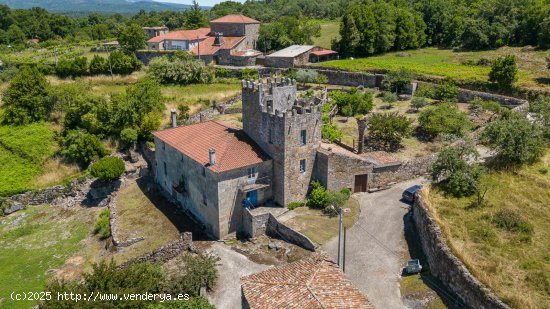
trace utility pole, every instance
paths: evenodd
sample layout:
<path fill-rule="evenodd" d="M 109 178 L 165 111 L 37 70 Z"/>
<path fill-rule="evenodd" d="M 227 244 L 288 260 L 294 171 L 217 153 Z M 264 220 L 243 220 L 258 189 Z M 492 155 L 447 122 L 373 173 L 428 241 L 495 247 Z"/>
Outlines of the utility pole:
<path fill-rule="evenodd" d="M 343 249 L 343 258 L 342 267 L 342 271 L 345 272 L 346 253 L 346 227 L 344 227 L 344 232 Z"/>
<path fill-rule="evenodd" d="M 339 212 L 339 225 L 338 242 L 338 258 L 337 256 L 338 261 L 337 262 L 338 266 L 340 266 L 340 260 L 341 242 L 342 224 L 342 210 L 340 207 Z"/>

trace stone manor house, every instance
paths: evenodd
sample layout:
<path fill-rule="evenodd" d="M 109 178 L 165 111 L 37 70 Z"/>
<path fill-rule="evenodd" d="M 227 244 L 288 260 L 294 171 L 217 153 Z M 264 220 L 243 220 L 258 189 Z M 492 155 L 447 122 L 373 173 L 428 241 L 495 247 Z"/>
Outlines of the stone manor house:
<path fill-rule="evenodd" d="M 268 78 L 260 81 L 242 80 L 242 129 L 233 128 L 219 121 L 208 121 L 154 132 L 156 165 L 155 175 L 157 184 L 185 210 L 189 212 L 204 224 L 205 230 L 214 238 L 222 238 L 231 233 L 242 231 L 244 208 L 266 205 L 285 206 L 292 202 L 305 200 L 311 180 L 317 179 L 330 190 L 338 191 L 345 187 L 357 192 L 366 192 L 368 179 L 373 176 L 374 161 L 333 144 L 326 144 L 321 141 L 322 107 L 327 99 L 326 89 L 320 96 L 297 98 L 297 86 L 293 79 Z"/>

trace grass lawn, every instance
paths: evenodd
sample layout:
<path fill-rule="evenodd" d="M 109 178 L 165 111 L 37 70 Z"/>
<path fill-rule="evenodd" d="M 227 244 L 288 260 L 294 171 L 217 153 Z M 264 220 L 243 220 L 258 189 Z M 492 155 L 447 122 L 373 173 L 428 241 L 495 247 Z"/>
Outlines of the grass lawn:
<path fill-rule="evenodd" d="M 69 210 L 44 205 L 42 206 L 33 206 L 4 218 L 0 217 L 0 222 L 4 221 L 0 226 L 0 246 L 1 250 L 0 261 L 0 308 L 29 308 L 37 303 L 33 301 L 11 301 L 10 292 L 38 292 L 43 291 L 47 281 L 56 269 L 60 268 L 66 260 L 82 248 L 81 241 L 87 237 L 91 231 L 94 211 L 89 209 Z"/>
<path fill-rule="evenodd" d="M 340 20 L 321 20 L 319 21 L 321 28 L 321 36 L 313 39 L 313 44 L 326 48 L 330 49 L 333 38 L 339 40 L 340 36 L 339 32 L 340 24 Z"/>
<path fill-rule="evenodd" d="M 295 215 L 292 219 L 290 219 L 284 223 L 304 234 L 317 244 L 321 245 L 325 243 L 329 240 L 338 235 L 338 226 L 339 218 L 338 216 L 330 217 L 322 213 L 322 211 L 305 207 L 301 207 L 294 209 Z M 343 207 L 345 210 L 347 207 L 350 211 L 343 213 L 343 225 L 349 229 L 358 220 L 360 213 L 360 206 L 357 200 L 350 198 Z"/>
<path fill-rule="evenodd" d="M 57 143 L 54 138 L 54 131 L 51 125 L 47 123 L 35 123 L 30 125 L 20 126 L 0 126 L 0 196 L 10 195 L 22 192 L 27 190 L 40 188 L 46 186 L 58 184 L 69 177 L 76 175 L 79 172 L 77 167 L 61 163 L 60 161 L 52 158 L 52 156 L 58 148 Z"/>
<path fill-rule="evenodd" d="M 473 52 L 457 52 L 433 48 L 388 53 L 378 56 L 350 60 L 350 59 L 330 61 L 317 64 L 321 66 L 337 68 L 351 71 L 388 70 L 394 70 L 404 67 L 409 69 L 418 74 L 430 76 L 448 77 L 465 80 L 469 79 L 486 81 L 490 70 L 488 66 L 463 65 L 465 60 L 472 60 L 476 61 L 482 58 L 492 59 L 502 55 L 513 54 L 517 57 L 519 69 L 519 85 L 524 87 L 538 89 L 550 89 L 550 73 L 546 68 L 546 62 L 545 58 L 550 56 L 550 51 L 523 51 L 518 47 L 503 47 L 496 50 Z"/>
<path fill-rule="evenodd" d="M 539 162 L 531 166 L 524 167 L 515 172 L 491 172 L 488 177 L 490 188 L 486 196 L 487 206 L 470 207 L 472 198 L 457 199 L 445 196 L 439 189 L 433 188 L 423 193 L 428 196 L 430 210 L 442 228 L 452 250 L 466 265 L 471 272 L 483 283 L 489 287 L 504 301 L 515 308 L 550 308 L 550 233 L 550 172 L 550 150 L 548 150 L 545 157 Z M 498 227 L 499 214 L 502 209 L 507 209 L 520 216 L 519 223 L 523 222 L 532 226 L 532 234 Z"/>

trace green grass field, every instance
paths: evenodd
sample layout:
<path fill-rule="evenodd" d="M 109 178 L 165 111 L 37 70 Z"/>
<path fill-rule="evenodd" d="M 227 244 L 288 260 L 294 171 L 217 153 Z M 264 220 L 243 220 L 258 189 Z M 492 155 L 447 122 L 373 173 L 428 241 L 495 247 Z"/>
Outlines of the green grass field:
<path fill-rule="evenodd" d="M 395 70 L 402 68 L 407 68 L 420 75 L 443 77 L 449 77 L 464 80 L 475 80 L 484 81 L 488 80 L 489 66 L 465 65 L 465 61 L 471 60 L 476 61 L 482 58 L 493 59 L 499 56 L 510 54 L 516 55 L 519 69 L 518 84 L 524 87 L 535 89 L 550 89 L 550 71 L 546 69 L 546 57 L 550 57 L 550 51 L 525 51 L 518 47 L 504 47 L 496 50 L 473 52 L 458 52 L 433 48 L 387 53 L 382 55 L 365 58 L 337 60 L 320 63 L 318 66 L 329 67 L 352 71 Z"/>
<path fill-rule="evenodd" d="M 36 123 L 29 125 L 16 127 L 8 126 L 0 126 L 0 196 L 11 195 L 35 188 L 34 178 L 38 176 L 43 170 L 43 166 L 46 160 L 53 155 L 56 149 L 57 145 L 54 139 L 54 132 L 50 125 L 46 123 Z"/>
<path fill-rule="evenodd" d="M 63 266 L 64 262 L 82 247 L 81 241 L 89 234 L 90 230 L 87 226 L 93 226 L 85 222 L 88 216 L 74 210 L 68 210 L 46 206 L 34 206 L 6 218 L 4 223 L 0 225 L 0 246 L 1 250 L 0 259 L 0 308 L 10 309 L 15 308 L 29 308 L 35 305 L 37 301 L 15 301 L 10 298 L 10 293 L 37 292 L 43 291 L 47 281 L 51 276 L 54 270 Z"/>
<path fill-rule="evenodd" d="M 340 26 L 340 22 L 336 20 L 321 20 L 319 21 L 321 28 L 321 36 L 313 39 L 313 44 L 326 48 L 331 48 L 331 44 L 333 39 L 339 40 L 340 36 L 339 31 Z"/>
<path fill-rule="evenodd" d="M 467 266 L 470 271 L 482 282 L 493 290 L 503 300 L 514 308 L 550 308 L 550 230 L 550 149 L 541 161 L 531 166 L 525 167 L 515 172 L 491 172 L 488 177 L 489 189 L 486 199 L 489 203 L 485 206 L 471 207 L 472 198 L 464 198 L 458 199 L 445 196 L 439 189 L 433 188 L 424 194 L 429 193 L 429 208 L 443 230 L 453 251 Z M 522 222 L 532 225 L 532 233 L 504 229 L 498 222 L 502 209 L 507 209 L 520 216 Z"/>

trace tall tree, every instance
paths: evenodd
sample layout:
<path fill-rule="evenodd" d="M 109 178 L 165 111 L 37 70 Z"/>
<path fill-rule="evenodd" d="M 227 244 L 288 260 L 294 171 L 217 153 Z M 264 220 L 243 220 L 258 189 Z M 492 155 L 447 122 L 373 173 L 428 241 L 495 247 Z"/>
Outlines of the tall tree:
<path fill-rule="evenodd" d="M 142 27 L 136 24 L 131 25 L 127 26 L 120 29 L 117 37 L 120 44 L 124 51 L 128 53 L 132 53 L 139 49 L 144 48 L 147 36 Z"/>
<path fill-rule="evenodd" d="M 43 75 L 35 68 L 23 67 L 20 71 L 14 78 L 4 94 L 3 100 L 5 111 L 4 121 L 11 124 L 21 125 L 43 120 L 46 120 L 53 106 L 53 103 L 49 96 L 48 90 L 49 84 Z"/>

